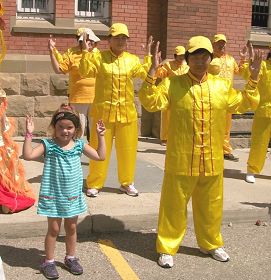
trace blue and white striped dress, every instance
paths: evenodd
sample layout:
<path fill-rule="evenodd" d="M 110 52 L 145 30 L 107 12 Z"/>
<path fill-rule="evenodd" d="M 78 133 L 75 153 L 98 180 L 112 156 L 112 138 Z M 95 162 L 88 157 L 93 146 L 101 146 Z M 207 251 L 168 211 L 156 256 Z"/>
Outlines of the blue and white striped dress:
<path fill-rule="evenodd" d="M 87 211 L 87 207 L 82 189 L 83 185 L 83 176 L 80 158 L 83 150 L 84 144 L 83 140 L 80 139 L 76 140 L 73 148 L 69 150 L 64 150 L 60 147 L 51 139 L 42 139 L 45 149 L 45 161 L 39 196 L 38 208 L 37 213 L 41 215 L 51 217 L 68 218 L 76 216 Z"/>

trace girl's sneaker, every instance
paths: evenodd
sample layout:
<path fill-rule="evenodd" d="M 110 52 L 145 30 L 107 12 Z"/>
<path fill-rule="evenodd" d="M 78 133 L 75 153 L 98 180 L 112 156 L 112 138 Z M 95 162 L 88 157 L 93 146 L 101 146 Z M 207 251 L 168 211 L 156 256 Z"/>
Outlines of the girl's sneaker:
<path fill-rule="evenodd" d="M 58 279 L 59 277 L 59 275 L 56 268 L 55 262 L 44 262 L 42 265 L 41 263 L 40 270 L 44 275 L 47 279 Z"/>
<path fill-rule="evenodd" d="M 77 258 L 65 258 L 64 262 L 65 266 L 69 271 L 71 273 L 75 275 L 81 275 L 83 273 L 83 269 L 79 262 L 79 259 Z"/>

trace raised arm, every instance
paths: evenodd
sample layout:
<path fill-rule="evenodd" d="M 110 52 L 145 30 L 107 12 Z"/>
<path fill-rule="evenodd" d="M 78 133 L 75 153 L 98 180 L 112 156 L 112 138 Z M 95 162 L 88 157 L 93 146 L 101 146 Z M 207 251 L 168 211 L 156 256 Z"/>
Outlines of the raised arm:
<path fill-rule="evenodd" d="M 59 67 L 59 60 L 63 59 L 61 55 L 56 49 L 56 38 L 55 40 L 51 34 L 50 37 L 48 41 L 48 46 L 51 62 L 53 69 L 56 74 L 61 74 L 63 73 Z"/>
<path fill-rule="evenodd" d="M 33 135 L 32 134 L 34 130 L 34 123 L 32 117 L 28 116 L 26 116 L 26 133 L 24 142 L 23 147 L 23 158 L 26 160 L 31 160 L 39 158 L 40 156 L 44 154 L 44 146 L 43 144 L 39 144 L 37 147 L 33 148 L 32 145 L 32 139 Z"/>
<path fill-rule="evenodd" d="M 97 150 L 96 150 L 89 145 L 87 144 L 84 145 L 84 148 L 83 153 L 92 160 L 101 161 L 105 160 L 106 154 L 106 148 L 104 136 L 105 134 L 105 126 L 102 120 L 99 120 L 96 125 L 96 131 L 98 139 L 98 145 Z"/>

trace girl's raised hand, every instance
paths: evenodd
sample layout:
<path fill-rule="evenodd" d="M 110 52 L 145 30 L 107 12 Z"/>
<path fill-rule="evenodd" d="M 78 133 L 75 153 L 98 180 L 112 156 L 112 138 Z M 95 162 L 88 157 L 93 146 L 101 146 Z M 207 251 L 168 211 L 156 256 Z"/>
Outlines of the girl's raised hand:
<path fill-rule="evenodd" d="M 98 135 L 100 136 L 104 136 L 105 134 L 106 129 L 104 124 L 102 120 L 99 120 L 96 124 L 96 130 Z"/>
<path fill-rule="evenodd" d="M 26 118 L 26 133 L 30 133 L 29 134 L 33 133 L 34 129 L 34 124 L 33 120 L 31 116 L 27 115 Z"/>

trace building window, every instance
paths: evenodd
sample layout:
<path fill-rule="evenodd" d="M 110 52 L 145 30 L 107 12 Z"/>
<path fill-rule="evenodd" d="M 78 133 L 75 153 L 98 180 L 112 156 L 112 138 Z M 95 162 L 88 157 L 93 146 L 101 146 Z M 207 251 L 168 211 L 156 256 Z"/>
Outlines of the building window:
<path fill-rule="evenodd" d="M 29 18 L 27 17 L 34 18 L 53 19 L 54 13 L 54 0 L 17 0 L 17 18 Z"/>
<path fill-rule="evenodd" d="M 271 27 L 269 21 L 270 21 L 269 17 L 271 10 L 270 12 L 271 5 L 271 1 L 269 0 L 253 0 L 252 3 L 252 26 L 255 27 L 264 28 Z"/>
<path fill-rule="evenodd" d="M 78 20 L 94 20 L 99 21 L 105 23 L 109 23 L 110 19 L 109 13 L 111 0 L 75 0 L 75 15 Z"/>

